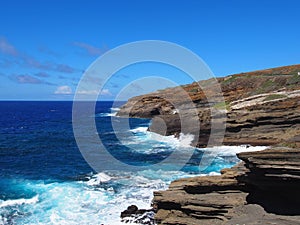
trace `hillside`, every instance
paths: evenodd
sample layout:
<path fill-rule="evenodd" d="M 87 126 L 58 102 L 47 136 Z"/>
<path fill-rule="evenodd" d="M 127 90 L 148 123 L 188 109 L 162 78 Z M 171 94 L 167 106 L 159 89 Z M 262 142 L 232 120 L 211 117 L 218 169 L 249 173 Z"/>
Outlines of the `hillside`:
<path fill-rule="evenodd" d="M 177 87 L 167 89 L 135 97 L 129 100 L 121 109 L 117 115 L 122 116 L 148 118 L 153 118 L 150 130 L 165 135 L 178 135 L 182 132 L 196 135 L 193 144 L 198 147 L 204 147 L 208 145 L 220 144 L 233 145 L 241 144 L 262 145 L 272 145 L 281 143 L 288 146 L 299 145 L 300 125 L 300 74 L 300 65 L 293 65 L 232 75 L 225 77 L 217 78 L 218 84 L 211 79 Z M 216 85 L 220 85 L 224 98 L 224 102 L 217 93 L 213 101 L 207 100 L 206 95 L 213 96 L 216 89 Z M 214 119 L 214 127 L 220 127 L 220 130 L 214 128 L 214 137 L 211 137 L 212 119 Z M 222 140 L 222 126 L 226 126 L 226 130 L 224 140 Z M 193 109 L 197 111 L 198 117 L 191 113 Z"/>

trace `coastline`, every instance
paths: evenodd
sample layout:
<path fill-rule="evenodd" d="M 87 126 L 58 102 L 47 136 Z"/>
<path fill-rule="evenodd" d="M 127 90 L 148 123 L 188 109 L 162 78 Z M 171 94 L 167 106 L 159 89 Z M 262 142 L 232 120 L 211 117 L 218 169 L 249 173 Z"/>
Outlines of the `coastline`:
<path fill-rule="evenodd" d="M 280 224 L 298 224 L 300 217 L 300 212 L 298 207 L 300 200 L 297 194 L 300 182 L 298 161 L 300 154 L 300 150 L 284 148 L 270 148 L 262 151 L 238 153 L 238 157 L 244 161 L 231 168 L 222 170 L 222 175 L 218 176 L 210 176 L 181 179 L 172 182 L 168 190 L 154 193 L 154 199 L 153 201 L 157 208 L 156 220 L 157 224 L 199 224 L 200 219 L 202 224 L 264 224 L 272 222 L 280 222 Z M 256 217 L 252 218 L 255 213 Z"/>
<path fill-rule="evenodd" d="M 174 135 L 179 137 L 183 126 L 189 127 L 189 134 L 198 134 L 192 144 L 196 147 L 207 147 L 212 130 L 212 118 L 217 118 L 220 127 L 226 124 L 225 134 L 221 129 L 214 130 L 216 139 L 221 138 L 223 145 L 239 145 L 270 146 L 269 149 L 257 152 L 244 152 L 236 155 L 244 162 L 231 168 L 223 170 L 221 176 L 210 176 L 181 179 L 173 181 L 167 190 L 154 193 L 153 205 L 156 212 L 155 220 L 157 224 L 199 224 L 199 219 L 201 224 L 263 224 L 270 222 L 285 224 L 297 224 L 300 219 L 300 211 L 296 208 L 300 203 L 297 193 L 297 189 L 300 185 L 300 169 L 299 165 L 300 157 L 300 103 L 300 76 L 296 73 L 300 69 L 300 65 L 295 65 L 233 75 L 217 79 L 222 89 L 225 102 L 220 103 L 218 99 L 214 102 L 208 102 L 203 91 L 198 86 L 213 90 L 215 86 L 210 86 L 210 81 L 201 81 L 180 87 L 188 93 L 190 100 L 174 94 L 178 88 L 171 88 L 129 99 L 127 103 L 123 105 L 117 115 L 124 117 L 151 118 L 153 120 L 148 130 L 163 135 Z M 198 111 L 197 115 L 192 114 L 186 103 L 192 99 L 193 107 Z M 199 121 L 201 129 L 200 135 L 198 126 L 194 126 L 195 121 Z M 257 214 L 257 218 L 253 218 L 253 214 Z"/>
<path fill-rule="evenodd" d="M 298 194 L 298 188 L 300 184 L 300 169 L 299 165 L 300 155 L 300 149 L 277 147 L 269 147 L 264 150 L 239 152 L 236 156 L 242 161 L 230 168 L 222 169 L 220 175 L 212 174 L 214 175 L 198 176 L 178 179 L 173 181 L 166 190 L 160 191 L 155 191 L 151 209 L 138 209 L 135 205 L 131 205 L 121 213 L 122 222 L 130 222 L 134 221 L 139 224 L 158 225 L 163 224 L 176 225 L 180 224 L 193 225 L 201 224 L 206 225 L 214 224 L 218 225 L 245 224 L 264 224 L 271 223 L 285 225 L 298 224 L 300 220 L 300 211 L 298 207 L 300 203 L 300 198 Z"/>

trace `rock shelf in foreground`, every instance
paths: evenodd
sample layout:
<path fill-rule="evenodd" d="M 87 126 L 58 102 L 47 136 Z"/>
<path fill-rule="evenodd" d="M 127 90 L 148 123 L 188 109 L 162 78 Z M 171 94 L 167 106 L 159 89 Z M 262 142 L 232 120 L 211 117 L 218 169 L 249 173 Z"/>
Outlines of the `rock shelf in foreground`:
<path fill-rule="evenodd" d="M 238 157 L 244 161 L 233 168 L 223 170 L 221 176 L 210 176 L 180 179 L 172 182 L 168 190 L 164 191 L 155 192 L 153 203 L 157 206 L 157 211 L 155 219 L 158 224 L 180 225 L 186 224 L 190 225 L 231 224 L 276 224 L 280 225 L 289 224 L 299 224 L 300 218 L 300 200 L 299 196 L 300 178 L 299 174 L 300 168 L 300 149 L 271 148 L 263 151 L 255 152 L 247 152 L 238 154 Z"/>

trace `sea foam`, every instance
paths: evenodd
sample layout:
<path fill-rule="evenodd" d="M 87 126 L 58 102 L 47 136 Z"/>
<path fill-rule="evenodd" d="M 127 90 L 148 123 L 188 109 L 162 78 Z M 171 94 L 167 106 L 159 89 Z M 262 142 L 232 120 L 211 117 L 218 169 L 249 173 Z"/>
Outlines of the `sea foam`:
<path fill-rule="evenodd" d="M 203 150 L 217 155 L 220 156 L 236 156 L 237 153 L 244 152 L 258 151 L 263 150 L 267 148 L 267 146 L 254 146 L 246 145 L 242 145 L 240 146 L 220 146 L 204 149 Z"/>
<path fill-rule="evenodd" d="M 110 181 L 112 178 L 108 175 L 102 172 L 100 173 L 99 173 L 93 176 L 87 183 L 87 185 L 91 185 L 91 186 L 95 185 L 99 185 L 106 182 Z"/>
<path fill-rule="evenodd" d="M 0 208 L 9 207 L 17 205 L 30 204 L 34 204 L 38 202 L 39 200 L 39 196 L 37 195 L 32 198 L 28 199 L 20 198 L 22 199 L 17 199 L 2 201 L 0 199 Z"/>

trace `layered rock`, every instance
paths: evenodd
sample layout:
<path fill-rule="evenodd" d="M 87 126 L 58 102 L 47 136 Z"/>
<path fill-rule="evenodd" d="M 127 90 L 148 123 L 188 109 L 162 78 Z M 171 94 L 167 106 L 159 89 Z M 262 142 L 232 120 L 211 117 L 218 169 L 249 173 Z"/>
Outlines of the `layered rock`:
<path fill-rule="evenodd" d="M 299 198 L 299 184 L 300 180 L 299 173 L 300 166 L 299 161 L 300 153 L 300 149 L 271 149 L 258 152 L 241 153 L 237 156 L 245 162 L 230 169 L 223 170 L 221 176 L 196 177 L 177 180 L 172 182 L 168 190 L 164 191 L 155 192 L 153 201 L 157 208 L 156 220 L 157 224 L 192 224 L 218 224 L 266 224 L 272 221 L 276 224 L 299 224 L 300 219 Z"/>
<path fill-rule="evenodd" d="M 265 197 L 269 196 L 273 203 L 272 205 L 268 205 L 255 196 L 256 192 L 252 192 L 253 196 L 249 195 L 249 201 L 261 203 L 261 204 L 265 205 L 266 209 L 272 212 L 282 211 L 288 209 L 291 213 L 295 212 L 300 213 L 299 205 L 300 201 L 299 189 L 300 185 L 300 149 L 284 149 L 281 148 L 277 149 L 272 149 L 259 152 L 241 153 L 237 156 L 244 161 L 246 167 L 250 170 L 238 179 L 242 182 L 244 182 L 258 188 Z M 276 203 L 274 196 L 285 200 L 288 204 L 284 205 L 282 204 L 283 200 Z M 289 202 L 298 202 L 298 206 L 290 204 Z"/>
<path fill-rule="evenodd" d="M 154 195 L 154 203 L 158 210 L 155 218 L 158 224 L 187 224 L 196 225 L 200 224 L 199 220 L 201 220 L 201 224 L 222 224 L 223 221 L 229 220 L 234 208 L 245 202 L 247 194 L 241 191 L 242 187 L 234 177 L 235 172 L 230 171 L 231 175 L 201 177 L 182 179 L 173 182 L 167 191 L 155 192 Z"/>
<path fill-rule="evenodd" d="M 199 147 L 218 144 L 233 145 L 249 144 L 254 145 L 277 145 L 268 150 L 252 153 L 241 153 L 237 156 L 244 162 L 230 169 L 223 170 L 221 176 L 199 177 L 183 179 L 172 182 L 168 190 L 155 192 L 153 203 L 157 211 L 155 219 L 158 224 L 180 225 L 219 224 L 277 224 L 284 225 L 299 224 L 300 218 L 300 199 L 299 195 L 300 179 L 300 78 L 300 65 L 295 65 L 234 75 L 217 79 L 219 83 L 209 80 L 197 82 L 179 87 L 171 88 L 132 98 L 122 107 L 118 114 L 119 116 L 151 118 L 152 123 L 149 129 L 163 135 L 174 135 L 178 136 L 182 133 L 195 134 L 193 145 Z M 224 99 L 218 95 L 214 95 L 214 90 L 218 89 L 218 85 L 221 87 Z M 215 97 L 208 99 L 206 94 Z"/>
<path fill-rule="evenodd" d="M 296 65 L 228 76 L 224 78 L 218 78 L 216 83 L 211 79 L 173 88 L 171 88 L 132 98 L 124 105 L 118 113 L 119 116 L 139 117 L 146 118 L 152 118 L 152 124 L 149 130 L 165 135 L 188 133 L 195 135 L 193 145 L 199 147 L 204 147 L 208 145 L 218 145 L 221 143 L 229 145 L 249 144 L 254 145 L 270 145 L 282 143 L 299 146 L 300 132 L 300 77 L 296 71 L 300 71 L 300 65 Z M 214 91 L 218 89 L 217 85 L 221 87 L 224 100 Z M 209 100 L 206 96 L 210 96 Z M 211 137 L 213 133 L 215 137 Z"/>
<path fill-rule="evenodd" d="M 300 91 L 289 91 L 259 95 L 237 101 L 231 102 L 231 109 L 228 113 L 227 126 L 225 137 L 224 144 L 235 144 L 246 143 L 254 145 L 271 145 L 290 141 L 300 134 Z"/>

